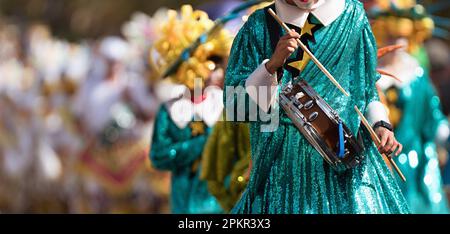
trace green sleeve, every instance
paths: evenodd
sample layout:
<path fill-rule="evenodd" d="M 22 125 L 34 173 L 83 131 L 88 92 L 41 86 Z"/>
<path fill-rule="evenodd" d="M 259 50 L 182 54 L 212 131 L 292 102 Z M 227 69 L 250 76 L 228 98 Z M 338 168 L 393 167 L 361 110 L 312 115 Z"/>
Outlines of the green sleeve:
<path fill-rule="evenodd" d="M 225 79 L 224 96 L 224 103 L 227 119 L 242 122 L 248 122 L 250 118 L 249 113 L 254 114 L 258 113 L 258 106 L 249 97 L 245 89 L 245 84 L 246 80 L 258 67 L 264 60 L 266 58 L 262 58 L 263 52 L 260 48 L 257 38 L 254 34 L 257 26 L 255 22 L 261 20 L 259 16 L 257 19 L 254 13 L 241 29 L 234 39 L 230 55 Z M 258 33 L 264 33 L 264 31 Z"/>
<path fill-rule="evenodd" d="M 362 54 L 360 51 L 361 60 L 364 64 L 365 70 L 365 89 L 366 105 L 374 101 L 380 101 L 379 97 L 378 92 L 376 88 L 376 83 L 380 78 L 380 74 L 376 71 L 378 58 L 377 57 L 377 47 L 375 39 L 369 22 L 365 16 L 365 26 L 363 27 L 362 44 L 361 46 L 363 47 Z"/>
<path fill-rule="evenodd" d="M 181 131 L 180 129 L 173 129 L 177 127 L 172 121 L 165 107 L 161 107 L 155 122 L 152 144 L 150 154 L 151 161 L 154 167 L 163 170 L 173 170 L 190 165 L 190 164 L 201 156 L 206 139 L 205 135 L 194 137 L 184 141 L 177 141 L 170 133 Z"/>

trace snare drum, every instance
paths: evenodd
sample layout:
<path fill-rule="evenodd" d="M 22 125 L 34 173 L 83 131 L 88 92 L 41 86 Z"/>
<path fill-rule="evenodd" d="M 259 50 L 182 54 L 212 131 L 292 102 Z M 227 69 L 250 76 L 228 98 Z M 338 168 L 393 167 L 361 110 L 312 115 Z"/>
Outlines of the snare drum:
<path fill-rule="evenodd" d="M 331 108 L 306 81 L 302 80 L 295 84 L 289 83 L 283 89 L 280 95 L 280 104 L 293 123 L 313 147 L 318 151 L 325 161 L 331 165 L 336 171 L 344 171 L 354 167 L 359 164 L 363 159 L 363 144 L 355 138 L 348 127 L 343 122 L 336 111 Z"/>

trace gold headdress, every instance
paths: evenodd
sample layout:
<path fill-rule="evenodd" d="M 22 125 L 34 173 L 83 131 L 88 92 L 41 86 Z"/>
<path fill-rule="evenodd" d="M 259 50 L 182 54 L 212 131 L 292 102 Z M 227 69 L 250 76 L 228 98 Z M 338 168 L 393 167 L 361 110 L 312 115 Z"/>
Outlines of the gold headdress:
<path fill-rule="evenodd" d="M 375 19 L 372 26 L 374 34 L 377 40 L 377 44 L 380 46 L 386 46 L 389 42 L 389 38 L 395 38 L 402 37 L 408 39 L 408 51 L 411 52 L 415 51 L 423 42 L 431 36 L 435 26 L 433 21 L 427 13 L 425 8 L 414 0 L 377 0 L 377 8 L 369 13 Z"/>
<path fill-rule="evenodd" d="M 231 34 L 225 29 L 219 29 L 212 34 L 205 37 L 201 44 L 194 50 L 192 54 L 183 54 L 187 48 L 214 26 L 214 22 L 208 16 L 206 12 L 198 10 L 194 10 L 190 5 L 183 5 L 180 14 L 173 10 L 167 11 L 168 17 L 167 21 L 161 24 L 157 29 L 160 36 L 156 41 L 151 50 L 150 57 L 150 64 L 152 68 L 151 78 L 156 79 L 161 77 L 164 71 L 168 69 L 171 65 L 181 57 L 183 58 L 183 62 L 176 71 L 170 78 L 173 82 L 186 85 L 190 89 L 194 89 L 194 80 L 199 77 L 204 82 L 216 68 L 216 64 L 212 58 L 217 57 L 223 58 L 227 56 L 231 48 L 232 38 Z"/>

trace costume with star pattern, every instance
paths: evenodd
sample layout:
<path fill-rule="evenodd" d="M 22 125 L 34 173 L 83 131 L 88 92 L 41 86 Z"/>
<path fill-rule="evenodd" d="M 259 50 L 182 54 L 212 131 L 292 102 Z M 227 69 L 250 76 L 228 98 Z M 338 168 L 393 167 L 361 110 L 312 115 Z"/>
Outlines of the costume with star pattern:
<path fill-rule="evenodd" d="M 300 40 L 305 44 L 308 49 L 310 49 L 309 42 L 315 43 L 314 33 L 320 29 L 324 25 L 321 25 L 319 21 L 312 15 L 310 15 L 303 28 L 300 28 L 296 26 L 291 24 L 287 24 L 290 28 L 294 30 L 300 34 Z M 295 56 L 288 59 L 286 64 L 285 69 L 293 73 L 294 76 L 298 76 L 300 73 L 306 66 L 310 60 L 309 55 L 302 50 L 300 48 L 295 55 Z"/>
<path fill-rule="evenodd" d="M 263 121 L 250 122 L 251 157 L 253 165 L 249 183 L 241 199 L 233 209 L 233 213 L 408 213 L 407 204 L 397 184 L 367 132 L 362 131 L 365 149 L 365 160 L 355 168 L 340 174 L 333 170 L 306 140 L 276 103 L 271 108 L 270 113 L 279 114 L 279 124 L 274 132 L 261 132 Z M 361 129 L 359 116 L 353 111 L 355 105 L 365 112 L 368 104 L 379 99 L 375 86 L 379 76 L 376 72 L 377 54 L 376 44 L 368 21 L 361 3 L 355 0 L 345 0 L 345 9 L 330 25 L 311 29 L 314 41 L 310 38 L 306 42 L 319 61 L 327 68 L 350 95 L 346 97 L 332 84 L 314 63 L 309 62 L 301 70 L 300 77 L 308 82 L 340 116 L 353 133 L 358 133 Z M 245 115 L 250 115 L 250 107 L 238 102 L 236 93 L 226 91 L 231 87 L 245 87 L 246 81 L 263 62 L 271 57 L 279 39 L 284 33 L 278 23 L 267 13 L 267 8 L 251 15 L 234 40 L 225 80 L 225 106 L 231 106 L 239 110 L 245 110 Z M 277 73 L 280 88 L 297 77 L 289 69 L 281 68 Z M 308 25 L 303 32 L 303 41 L 309 36 Z M 291 62 L 300 60 L 294 58 Z M 275 36 L 276 40 L 270 39 Z"/>

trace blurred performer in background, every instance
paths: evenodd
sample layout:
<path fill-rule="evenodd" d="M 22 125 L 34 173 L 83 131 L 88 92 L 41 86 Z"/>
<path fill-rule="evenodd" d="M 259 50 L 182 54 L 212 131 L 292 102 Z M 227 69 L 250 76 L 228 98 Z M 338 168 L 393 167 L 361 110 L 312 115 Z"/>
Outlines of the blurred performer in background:
<path fill-rule="evenodd" d="M 90 72 L 90 82 L 85 82 L 79 93 L 74 109 L 80 120 L 80 126 L 85 137 L 85 148 L 81 154 L 81 163 L 83 171 L 90 180 L 86 182 L 91 193 L 92 200 L 98 202 L 94 212 L 104 213 L 109 212 L 135 212 L 135 207 L 126 205 L 126 197 L 141 187 L 140 183 L 146 183 L 139 176 L 145 166 L 145 162 L 147 158 L 147 144 L 150 131 L 149 120 L 153 117 L 157 105 L 149 90 L 144 71 L 136 62 L 143 58 L 141 57 L 134 58 L 132 46 L 128 41 L 117 37 L 107 37 L 102 40 L 92 57 L 97 65 Z M 114 200 L 118 202 L 113 206 L 107 205 Z"/>
<path fill-rule="evenodd" d="M 172 174 L 171 197 L 171 207 L 173 213 L 219 213 L 224 212 L 215 198 L 208 192 L 206 181 L 200 180 L 202 153 L 206 142 L 215 123 L 220 119 L 223 107 L 221 86 L 217 83 L 223 75 L 223 65 L 230 49 L 232 37 L 227 31 L 222 29 L 211 35 L 196 49 L 192 57 L 182 54 L 183 50 L 189 46 L 207 30 L 213 26 L 213 22 L 204 11 L 193 10 L 191 6 L 186 5 L 181 8 L 180 13 L 170 10 L 166 21 L 161 24 L 160 38 L 155 43 L 150 56 L 155 77 L 161 77 L 164 71 L 177 59 L 181 56 L 184 60 L 176 72 L 167 79 L 160 82 L 156 90 L 161 106 L 155 122 L 150 156 L 153 166 L 162 170 L 169 170 Z"/>
<path fill-rule="evenodd" d="M 41 149 L 48 146 L 41 140 L 41 136 L 45 136 L 45 132 L 39 115 L 40 111 L 41 103 L 38 99 L 39 92 L 36 72 L 32 67 L 25 55 L 24 46 L 21 41 L 24 32 L 20 28 L 13 24 L 8 22 L 0 22 L 0 44 L 2 45 L 0 51 L 0 72 L 1 76 L 0 81 L 1 116 L 0 131 L 0 156 L 2 156 L 1 181 L 2 185 L 0 189 L 2 194 L 0 200 L 0 209 L 11 210 L 18 210 L 29 209 L 33 202 L 31 201 L 30 192 L 36 191 L 32 185 L 37 184 L 44 181 L 48 171 L 44 169 L 42 159 L 44 155 L 40 154 Z M 55 159 L 53 153 L 48 157 Z M 60 162 L 56 158 L 57 165 Z M 26 181 L 22 178 L 28 178 Z"/>
<path fill-rule="evenodd" d="M 400 186 L 406 198 L 413 213 L 448 213 L 449 209 L 443 188 L 441 175 L 436 147 L 436 143 L 442 145 L 446 142 L 449 135 L 448 123 L 442 112 L 440 101 L 429 77 L 428 62 L 422 44 L 424 40 L 431 36 L 433 28 L 433 22 L 426 13 L 422 5 L 416 5 L 415 1 L 380 1 L 372 9 L 371 14 L 375 19 L 373 30 L 379 46 L 385 46 L 395 44 L 403 45 L 405 49 L 398 50 L 385 56 L 380 59 L 379 68 L 401 80 L 399 81 L 384 75 L 377 84 L 382 91 L 382 96 L 389 111 L 389 118 L 395 130 L 395 135 L 404 146 L 403 152 L 397 159 L 399 166 L 408 178 L 406 183 L 398 181 Z"/>
<path fill-rule="evenodd" d="M 430 71 L 433 82 L 435 84 L 442 102 L 444 113 L 447 117 L 450 117 L 450 92 L 447 91 L 450 90 L 450 50 L 448 46 L 448 42 L 450 39 L 450 33 L 447 32 L 439 38 L 435 38 L 431 39 L 426 42 L 426 48 L 429 55 L 431 67 Z M 440 162 L 444 165 L 443 172 L 444 188 L 447 194 L 448 201 L 450 201 L 450 153 L 450 138 L 449 138 L 446 145 L 446 151 L 440 151 Z M 447 25 L 445 21 L 449 20 L 445 18 L 439 18 L 435 25 Z M 446 2 L 448 6 L 450 8 L 450 3 Z M 440 32 L 446 32 L 445 30 Z"/>
<path fill-rule="evenodd" d="M 445 40 L 434 38 L 426 42 L 427 51 L 429 55 L 431 67 L 431 75 L 434 83 L 438 89 L 438 92 L 442 102 L 444 113 L 447 117 L 450 117 L 450 92 L 447 91 L 450 90 L 450 50 Z M 449 158 L 450 152 L 450 138 L 449 138 L 446 145 L 446 154 L 441 151 L 441 156 L 440 160 L 444 166 L 443 174 L 444 186 L 448 196 L 450 202 L 450 162 Z"/>

